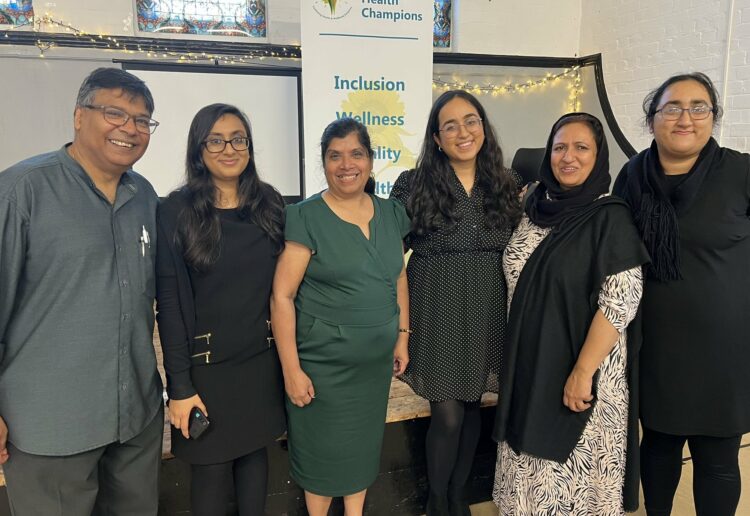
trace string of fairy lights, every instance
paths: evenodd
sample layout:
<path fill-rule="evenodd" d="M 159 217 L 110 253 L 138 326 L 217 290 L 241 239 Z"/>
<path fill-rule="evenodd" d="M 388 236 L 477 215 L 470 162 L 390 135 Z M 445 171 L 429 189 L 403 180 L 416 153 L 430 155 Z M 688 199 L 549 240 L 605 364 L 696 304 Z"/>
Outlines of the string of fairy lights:
<path fill-rule="evenodd" d="M 12 40 L 12 31 L 25 28 L 30 26 L 32 31 L 39 34 L 50 34 L 49 28 L 59 29 L 79 40 L 97 48 L 114 51 L 149 59 L 174 61 L 178 63 L 196 63 L 208 61 L 215 64 L 230 65 L 238 65 L 251 64 L 268 59 L 282 60 L 287 59 L 300 59 L 300 47 L 273 47 L 273 49 L 263 49 L 261 44 L 244 53 L 197 51 L 184 51 L 170 46 L 169 40 L 150 38 L 146 44 L 140 37 L 137 42 L 130 38 L 101 34 L 90 33 L 75 27 L 70 23 L 55 18 L 48 12 L 22 25 L 17 25 L 4 33 L 4 38 Z M 580 66 L 574 66 L 557 73 L 549 72 L 542 77 L 521 82 L 506 81 L 502 83 L 491 83 L 479 84 L 457 78 L 446 80 L 439 77 L 433 79 L 433 89 L 463 89 L 477 95 L 501 96 L 528 93 L 563 84 L 568 88 L 567 106 L 570 111 L 579 111 L 581 106 L 582 82 Z M 39 57 L 45 57 L 45 53 L 56 46 L 54 39 L 39 36 L 34 43 L 40 52 Z"/>
<path fill-rule="evenodd" d="M 507 81 L 500 84 L 492 83 L 481 84 L 459 79 L 445 80 L 439 77 L 433 79 L 433 89 L 441 89 L 445 90 L 456 89 L 462 89 L 477 95 L 491 95 L 496 97 L 505 95 L 522 94 L 541 90 L 549 86 L 555 86 L 564 82 L 569 91 L 567 102 L 570 111 L 579 111 L 581 106 L 581 94 L 583 93 L 581 71 L 580 66 L 574 66 L 554 74 L 550 72 L 538 79 L 531 79 L 524 82 L 517 82 Z"/>
<path fill-rule="evenodd" d="M 69 23 L 55 18 L 47 12 L 43 15 L 34 17 L 33 21 L 20 25 L 15 26 L 4 33 L 4 38 L 12 39 L 12 32 L 24 28 L 30 27 L 35 33 L 44 34 L 50 34 L 49 28 L 59 29 L 83 42 L 89 42 L 95 47 L 130 54 L 137 54 L 148 59 L 161 59 L 174 60 L 178 62 L 193 62 L 210 61 L 227 65 L 250 64 L 257 60 L 274 59 L 280 60 L 287 59 L 300 59 L 299 47 L 285 47 L 269 49 L 263 49 L 261 44 L 243 53 L 212 52 L 202 51 L 179 51 L 165 39 L 150 38 L 147 43 L 126 38 L 103 34 L 90 33 L 75 27 Z M 36 40 L 35 46 L 40 50 L 40 57 L 44 57 L 45 53 L 56 46 L 54 39 L 41 36 Z"/>

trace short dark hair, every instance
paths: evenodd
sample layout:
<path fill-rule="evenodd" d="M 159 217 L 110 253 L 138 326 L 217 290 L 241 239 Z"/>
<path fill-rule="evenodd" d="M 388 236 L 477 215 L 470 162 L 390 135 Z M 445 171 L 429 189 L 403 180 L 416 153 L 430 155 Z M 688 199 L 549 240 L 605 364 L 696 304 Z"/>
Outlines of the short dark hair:
<path fill-rule="evenodd" d="M 102 67 L 94 70 L 85 78 L 79 90 L 76 101 L 76 106 L 83 106 L 90 105 L 96 92 L 101 89 L 121 89 L 135 98 L 140 97 L 144 99 L 149 114 L 153 114 L 154 108 L 154 101 L 151 93 L 143 80 L 130 73 L 119 68 L 106 67 Z"/>
<path fill-rule="evenodd" d="M 371 143 L 371 140 L 366 126 L 353 118 L 347 117 L 343 117 L 332 122 L 325 128 L 321 138 L 320 147 L 321 145 L 321 159 L 325 164 L 325 156 L 328 148 L 331 142 L 334 138 L 344 138 L 352 133 L 356 133 L 360 144 L 364 147 L 369 157 L 372 158 L 374 154 Z"/>
<path fill-rule="evenodd" d="M 706 74 L 699 72 L 677 74 L 670 77 L 659 86 L 650 92 L 644 99 L 642 107 L 645 114 L 645 124 L 652 129 L 654 118 L 662 97 L 666 89 L 674 83 L 686 81 L 695 81 L 705 88 L 709 96 L 712 107 L 713 119 L 713 126 L 717 125 L 723 114 L 723 110 L 719 102 L 719 95 L 717 90 L 710 78 Z"/>
<path fill-rule="evenodd" d="M 325 167 L 326 153 L 331 142 L 335 138 L 344 138 L 353 133 L 356 134 L 359 142 L 365 149 L 369 158 L 372 159 L 374 155 L 374 151 L 371 144 L 371 140 L 366 126 L 353 118 L 347 117 L 343 117 L 332 122 L 325 128 L 322 135 L 320 144 L 321 148 L 321 158 Z M 375 193 L 375 180 L 371 175 L 365 187 L 365 192 L 370 193 Z"/>
<path fill-rule="evenodd" d="M 552 136 L 551 140 L 553 140 L 557 132 L 566 125 L 573 123 L 582 123 L 586 125 L 591 129 L 597 148 L 597 153 L 601 149 L 605 137 L 604 134 L 604 130 L 601 121 L 591 114 L 583 112 L 574 112 L 563 116 L 554 124 L 551 132 Z"/>

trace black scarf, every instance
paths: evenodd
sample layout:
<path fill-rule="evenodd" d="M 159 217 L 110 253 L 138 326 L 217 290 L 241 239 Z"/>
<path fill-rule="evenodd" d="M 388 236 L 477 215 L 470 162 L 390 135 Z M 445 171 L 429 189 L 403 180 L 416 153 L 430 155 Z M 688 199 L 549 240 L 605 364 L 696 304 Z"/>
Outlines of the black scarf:
<path fill-rule="evenodd" d="M 506 330 L 500 386 L 493 437 L 498 442 L 505 441 L 516 451 L 563 463 L 567 460 L 577 443 L 593 410 L 576 413 L 563 406 L 562 399 L 565 383 L 577 360 L 596 312 L 601 287 L 606 277 L 646 263 L 648 258 L 627 204 L 614 196 L 605 196 L 580 209 L 546 237 L 531 255 L 521 271 L 512 300 Z M 640 347 L 640 315 L 628 327 L 627 350 L 627 366 L 629 397 L 626 466 L 623 502 L 627 511 L 638 507 L 638 355 Z"/>
<path fill-rule="evenodd" d="M 623 167 L 615 184 L 614 193 L 628 202 L 631 207 L 636 225 L 652 260 L 646 271 L 649 277 L 664 281 L 681 279 L 678 216 L 686 212 L 693 203 L 708 172 L 712 168 L 719 146 L 712 137 L 701 151 L 696 162 L 688 173 L 687 177 L 669 196 L 666 186 L 666 178 L 659 158 L 656 140 L 652 142 L 651 146 L 634 157 Z"/>
<path fill-rule="evenodd" d="M 579 186 L 569 189 L 563 189 L 555 178 L 551 168 L 551 152 L 555 133 L 554 129 L 561 120 L 569 117 L 584 115 L 581 113 L 569 113 L 560 118 L 554 125 L 547 142 L 544 158 L 540 170 L 540 178 L 541 182 L 528 199 L 525 210 L 531 221 L 538 226 L 545 228 L 559 226 L 564 219 L 586 207 L 603 194 L 608 193 L 611 180 L 609 172 L 609 158 L 607 140 L 603 137 L 598 149 L 595 163 L 592 171 L 586 180 Z M 594 119 L 601 124 L 594 116 L 587 115 Z"/>

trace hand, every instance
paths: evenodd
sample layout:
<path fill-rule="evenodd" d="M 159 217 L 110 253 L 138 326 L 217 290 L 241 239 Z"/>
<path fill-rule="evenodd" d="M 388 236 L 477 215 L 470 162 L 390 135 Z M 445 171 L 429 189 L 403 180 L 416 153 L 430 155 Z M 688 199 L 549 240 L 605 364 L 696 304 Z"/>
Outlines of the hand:
<path fill-rule="evenodd" d="M 527 183 L 527 184 L 523 186 L 518 195 L 519 197 L 519 199 L 523 200 L 523 198 L 528 190 L 529 186 L 532 183 Z"/>
<path fill-rule="evenodd" d="M 404 373 L 409 362 L 408 345 L 408 339 L 403 339 L 399 338 L 394 349 L 394 354 L 393 375 L 398 376 Z"/>
<path fill-rule="evenodd" d="M 593 374 L 589 374 L 574 367 L 566 382 L 564 389 L 563 404 L 573 412 L 581 412 L 590 408 L 593 400 L 592 388 Z"/>
<path fill-rule="evenodd" d="M 286 392 L 292 403 L 298 407 L 303 407 L 311 403 L 315 396 L 315 391 L 312 383 L 310 379 L 301 368 L 290 372 L 284 372 L 284 380 Z"/>
<path fill-rule="evenodd" d="M 200 397 L 197 394 L 189 398 L 178 400 L 171 399 L 168 404 L 168 414 L 170 422 L 173 426 L 181 430 L 182 435 L 187 439 L 189 438 L 189 432 L 190 414 L 193 408 L 198 407 L 208 418 L 208 412 Z"/>
<path fill-rule="evenodd" d="M 7 461 L 9 457 L 9 454 L 7 448 L 8 428 L 2 417 L 0 417 L 0 466 Z"/>

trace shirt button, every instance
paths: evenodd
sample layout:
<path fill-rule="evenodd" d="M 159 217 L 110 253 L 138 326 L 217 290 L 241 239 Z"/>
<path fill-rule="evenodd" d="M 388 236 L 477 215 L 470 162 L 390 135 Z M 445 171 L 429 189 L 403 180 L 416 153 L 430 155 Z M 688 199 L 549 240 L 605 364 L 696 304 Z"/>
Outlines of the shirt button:
<path fill-rule="evenodd" d="M 124 383 L 121 385 L 121 389 L 124 391 L 127 390 L 128 385 L 126 384 L 128 383 Z"/>
<path fill-rule="evenodd" d="M 127 355 L 128 351 L 127 348 L 123 348 L 121 351 L 122 356 L 123 355 Z"/>
<path fill-rule="evenodd" d="M 122 288 L 123 287 L 127 287 L 128 286 L 128 282 L 127 280 L 123 280 L 121 283 Z"/>
<path fill-rule="evenodd" d="M 118 252 L 122 252 L 122 248 L 123 250 L 122 246 L 118 246 L 117 249 Z"/>
<path fill-rule="evenodd" d="M 128 315 L 130 314 L 126 313 L 122 315 L 122 319 L 124 320 L 128 320 L 130 316 Z"/>

